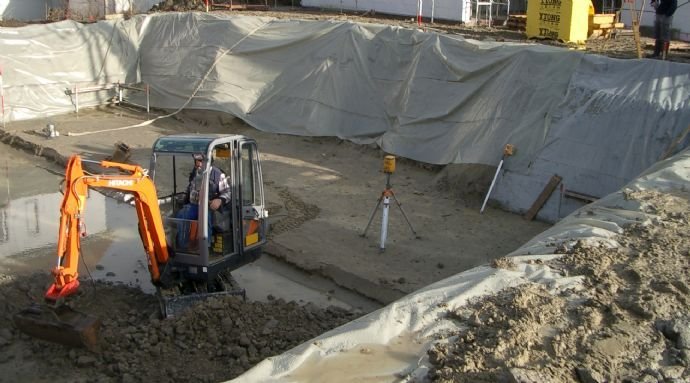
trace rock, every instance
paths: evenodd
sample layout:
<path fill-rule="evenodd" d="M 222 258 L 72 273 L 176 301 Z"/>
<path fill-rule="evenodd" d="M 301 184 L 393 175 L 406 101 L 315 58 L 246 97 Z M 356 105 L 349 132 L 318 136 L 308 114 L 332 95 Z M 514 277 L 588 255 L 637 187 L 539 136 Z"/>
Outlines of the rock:
<path fill-rule="evenodd" d="M 662 375 L 665 379 L 677 379 L 681 378 L 685 370 L 686 369 L 682 366 L 665 366 L 660 368 L 660 371 Z"/>
<path fill-rule="evenodd" d="M 603 381 L 598 373 L 587 368 L 583 367 L 576 368 L 576 373 L 578 380 L 582 383 L 598 383 Z"/>
<path fill-rule="evenodd" d="M 247 347 L 251 345 L 251 341 L 247 336 L 246 334 L 242 334 L 239 339 L 239 344 L 244 347 Z"/>
<path fill-rule="evenodd" d="M 249 356 L 249 357 L 253 358 L 257 356 L 258 355 L 258 351 L 255 346 L 251 345 L 247 348 L 247 352 Z"/>
<path fill-rule="evenodd" d="M 114 377 L 119 375 L 118 372 L 118 368 L 117 364 L 112 364 L 108 365 L 105 371 L 106 374 L 111 377 Z"/>
<path fill-rule="evenodd" d="M 224 331 L 228 332 L 234 328 L 234 324 L 231 318 L 224 318 L 221 322 L 221 326 Z"/>
<path fill-rule="evenodd" d="M 579 367 L 575 369 L 575 374 L 577 375 L 577 379 L 582 383 L 599 383 L 600 381 L 594 377 L 594 372 L 591 370 L 587 368 L 581 367 Z"/>
<path fill-rule="evenodd" d="M 0 363 L 4 363 L 15 358 L 15 355 L 10 353 L 0 353 Z"/>
<path fill-rule="evenodd" d="M 12 331 L 8 328 L 3 328 L 1 329 L 0 330 L 0 337 L 5 339 L 9 341 L 11 341 L 13 337 Z"/>
<path fill-rule="evenodd" d="M 96 365 L 97 361 L 98 360 L 94 357 L 86 355 L 82 356 L 80 356 L 77 360 L 77 366 L 80 367 L 88 367 Z"/>
<path fill-rule="evenodd" d="M 233 347 L 232 348 L 231 355 L 236 358 L 239 359 L 247 354 L 247 350 L 244 348 L 239 346 L 235 346 Z"/>
<path fill-rule="evenodd" d="M 239 360 L 240 364 L 245 370 L 249 368 L 251 366 L 248 358 L 246 355 L 242 355 Z"/>
<path fill-rule="evenodd" d="M 124 383 L 136 383 L 137 381 L 133 375 L 128 373 L 126 373 L 122 375 L 122 378 L 121 382 Z"/>
<path fill-rule="evenodd" d="M 656 329 L 660 331 L 668 339 L 675 342 L 677 348 L 682 349 L 690 349 L 690 322 L 686 320 L 677 320 L 664 321 L 657 321 L 655 324 Z"/>
<path fill-rule="evenodd" d="M 548 381 L 548 379 L 545 379 L 538 371 L 521 368 L 510 368 L 509 373 L 508 382 L 513 383 L 536 383 Z"/>

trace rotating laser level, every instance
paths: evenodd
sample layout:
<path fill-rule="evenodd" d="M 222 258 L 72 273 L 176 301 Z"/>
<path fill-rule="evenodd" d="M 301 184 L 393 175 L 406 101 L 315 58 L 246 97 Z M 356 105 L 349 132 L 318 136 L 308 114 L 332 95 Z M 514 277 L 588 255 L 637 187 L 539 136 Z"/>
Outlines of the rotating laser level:
<path fill-rule="evenodd" d="M 410 229 L 417 239 L 419 238 L 401 204 L 396 197 L 391 187 L 390 179 L 392 174 L 395 172 L 396 165 L 395 156 L 389 155 L 385 155 L 383 163 L 383 171 L 386 175 L 386 187 L 378 199 L 377 203 L 370 216 L 367 226 L 361 236 L 366 238 L 366 234 L 375 216 L 378 209 L 383 201 L 383 203 L 380 243 L 380 252 L 385 251 L 385 244 L 387 237 L 387 229 L 388 223 L 390 202 L 391 198 L 395 201 L 407 223 Z"/>

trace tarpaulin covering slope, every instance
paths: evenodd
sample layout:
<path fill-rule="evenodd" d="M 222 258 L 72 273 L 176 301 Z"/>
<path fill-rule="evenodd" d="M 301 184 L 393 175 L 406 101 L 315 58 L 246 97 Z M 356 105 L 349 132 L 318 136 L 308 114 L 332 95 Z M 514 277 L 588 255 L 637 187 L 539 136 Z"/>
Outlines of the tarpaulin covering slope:
<path fill-rule="evenodd" d="M 0 29 L 0 59 L 5 68 L 5 90 L 10 120 L 70 111 L 74 100 L 63 91 L 74 84 L 144 81 L 152 86 L 152 105 L 169 108 L 185 107 L 214 109 L 235 114 L 262 131 L 299 135 L 336 136 L 362 143 L 376 142 L 387 152 L 433 164 L 466 163 L 497 164 L 503 145 L 511 142 L 519 151 L 505 163 L 513 178 L 500 179 L 495 198 L 517 211 L 529 206 L 556 166 L 560 175 L 583 191 L 597 196 L 611 192 L 655 162 L 675 138 L 682 134 L 690 120 L 690 83 L 688 65 L 650 60 L 617 60 L 548 46 L 504 43 L 483 43 L 458 37 L 385 26 L 343 22 L 280 20 L 269 18 L 220 16 L 200 13 L 177 13 L 141 16 L 122 22 L 100 22 L 86 27 L 70 22 L 16 29 Z M 91 101 L 104 103 L 106 96 Z"/>

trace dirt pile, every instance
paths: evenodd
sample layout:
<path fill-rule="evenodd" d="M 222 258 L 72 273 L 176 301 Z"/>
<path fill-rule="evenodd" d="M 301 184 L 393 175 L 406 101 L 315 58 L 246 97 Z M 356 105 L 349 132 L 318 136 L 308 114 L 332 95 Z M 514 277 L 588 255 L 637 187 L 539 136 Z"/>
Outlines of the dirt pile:
<path fill-rule="evenodd" d="M 157 4 L 152 7 L 149 12 L 172 11 L 181 11 L 206 10 L 205 1 L 203 0 L 164 0 Z"/>
<path fill-rule="evenodd" d="M 162 381 L 207 382 L 223 381 L 239 375 L 263 359 L 283 352 L 335 327 L 355 319 L 357 314 L 333 307 L 322 309 L 311 304 L 304 306 L 281 300 L 272 300 L 267 303 L 245 302 L 235 297 L 215 298 L 202 303 L 173 319 L 158 320 L 156 298 L 124 286 L 97 283 L 94 288 L 86 280 L 79 296 L 69 302 L 76 309 L 97 315 L 102 319 L 100 350 L 94 353 L 81 349 L 75 349 L 30 338 L 17 330 L 12 323 L 12 315 L 40 296 L 48 276 L 43 273 L 21 279 L 2 276 L 3 288 L 0 292 L 0 370 L 5 371 L 0 377 L 0 381 L 35 381 L 45 378 L 58 382 L 116 382 Z M 58 367 L 61 373 L 55 374 Z"/>
<path fill-rule="evenodd" d="M 464 308 L 449 313 L 449 317 L 459 321 L 461 329 L 452 337 L 431 349 L 429 355 L 433 368 L 430 375 L 435 381 L 450 382 L 512 381 L 527 382 L 613 382 L 617 381 L 646 382 L 687 382 L 690 378 L 690 242 L 690 219 L 688 198 L 650 192 L 628 193 L 627 197 L 641 202 L 646 212 L 657 216 L 649 222 L 631 225 L 617 239 L 619 247 L 609 248 L 599 244 L 579 242 L 560 259 L 549 263 L 550 267 L 562 271 L 563 275 L 583 277 L 584 288 L 564 290 L 553 296 L 543 285 L 527 284 L 478 301 Z"/>

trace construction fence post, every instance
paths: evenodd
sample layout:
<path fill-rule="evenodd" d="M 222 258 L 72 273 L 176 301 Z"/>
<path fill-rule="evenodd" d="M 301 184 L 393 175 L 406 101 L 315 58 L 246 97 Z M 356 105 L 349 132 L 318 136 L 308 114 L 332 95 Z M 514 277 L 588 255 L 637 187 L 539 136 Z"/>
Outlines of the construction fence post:
<path fill-rule="evenodd" d="M 435 7 L 435 0 L 432 0 L 432 4 L 431 17 L 430 23 L 432 24 L 434 23 Z"/>
<path fill-rule="evenodd" d="M 417 17 L 418 27 L 420 27 L 422 26 L 423 10 L 423 0 L 418 0 L 417 5 Z"/>

